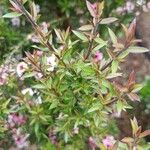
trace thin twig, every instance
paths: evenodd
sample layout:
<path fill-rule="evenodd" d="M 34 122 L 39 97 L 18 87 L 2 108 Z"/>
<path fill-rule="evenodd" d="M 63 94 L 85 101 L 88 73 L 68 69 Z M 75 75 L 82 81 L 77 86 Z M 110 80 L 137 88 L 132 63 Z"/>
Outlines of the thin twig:
<path fill-rule="evenodd" d="M 14 2 L 15 3 L 16 3 L 22 12 L 28 20 L 32 25 L 33 27 L 40 36 L 43 41 L 44 45 L 50 49 L 50 50 L 55 51 L 51 44 L 48 42 L 44 42 L 46 41 L 45 37 L 41 31 L 40 32 L 40 28 L 30 15 L 26 10 L 22 4 L 19 0 L 13 0 Z"/>
<path fill-rule="evenodd" d="M 47 41 L 47 40 L 43 34 L 40 30 L 40 28 L 37 24 L 33 19 L 29 13 L 27 12 L 25 8 L 19 0 L 13 0 L 14 2 L 15 3 L 16 3 L 24 15 L 32 25 L 35 30 L 39 35 L 43 42 L 46 47 L 48 47 L 48 49 L 54 52 L 55 52 L 55 50 L 52 46 L 49 41 Z M 67 67 L 63 60 L 58 56 L 60 55 L 55 54 L 55 55 L 62 63 L 65 67 Z M 46 40 L 47 42 L 45 42 Z"/>
<path fill-rule="evenodd" d="M 88 59 L 89 56 L 92 50 L 94 39 L 95 35 L 96 37 L 98 26 L 99 26 L 99 22 L 98 21 L 93 30 L 92 39 L 90 43 L 89 44 L 87 55 L 85 56 L 84 60 Z"/>

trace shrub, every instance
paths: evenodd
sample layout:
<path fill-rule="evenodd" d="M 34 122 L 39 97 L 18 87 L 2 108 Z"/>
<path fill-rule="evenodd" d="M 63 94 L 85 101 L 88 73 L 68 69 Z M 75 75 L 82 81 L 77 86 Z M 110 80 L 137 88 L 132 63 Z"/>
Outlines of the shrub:
<path fill-rule="evenodd" d="M 23 7 L 27 0 L 10 0 L 13 12 L 7 14 L 2 17 L 9 18 L 24 15 L 32 25 L 36 33 L 37 40 L 42 44 L 34 46 L 35 50 L 33 53 L 26 52 L 26 57 L 22 58 L 22 61 L 17 64 L 8 63 L 3 65 L 0 70 L 1 76 L 0 80 L 1 88 L 1 99 L 0 104 L 1 108 L 0 115 L 1 125 L 0 132 L 1 138 L 9 140 L 1 140 L 1 143 L 7 143 L 7 145 L 14 143 L 19 148 L 23 148 L 29 146 L 29 142 L 37 144 L 38 148 L 43 149 L 71 149 L 105 149 L 137 149 L 141 147 L 140 139 L 150 134 L 148 129 L 144 133 L 135 118 L 131 119 L 132 133 L 132 137 L 126 137 L 119 142 L 117 132 L 112 130 L 110 126 L 114 123 L 113 120 L 114 116 L 119 115 L 127 109 L 132 109 L 128 102 L 131 101 L 141 101 L 137 93 L 141 89 L 141 85 L 135 82 L 135 71 L 131 73 L 127 82 L 123 85 L 115 82 L 115 78 L 120 77 L 124 77 L 119 63 L 125 63 L 125 59 L 129 53 L 141 53 L 149 51 L 146 48 L 134 46 L 137 41 L 134 37 L 136 22 L 134 19 L 128 28 L 122 25 L 125 34 L 122 43 L 112 30 L 108 28 L 109 37 L 105 40 L 102 39 L 99 30 L 102 24 L 106 26 L 118 20 L 113 17 L 105 18 L 101 18 L 104 6 L 104 2 L 91 4 L 88 0 L 86 3 L 87 7 L 92 18 L 87 25 L 82 26 L 77 30 L 72 30 L 68 27 L 66 31 L 58 29 L 54 29 L 53 31 L 49 31 L 46 23 L 42 27 L 37 24 L 38 18 L 34 3 L 29 4 L 33 11 L 29 12 Z"/>

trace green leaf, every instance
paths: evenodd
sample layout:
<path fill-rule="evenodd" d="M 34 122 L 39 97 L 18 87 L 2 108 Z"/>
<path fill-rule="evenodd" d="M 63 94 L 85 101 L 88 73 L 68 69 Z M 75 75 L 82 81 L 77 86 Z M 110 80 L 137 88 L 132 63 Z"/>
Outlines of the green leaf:
<path fill-rule="evenodd" d="M 93 29 L 93 26 L 91 25 L 84 25 L 80 27 L 79 30 L 84 31 L 88 31 Z"/>
<path fill-rule="evenodd" d="M 73 30 L 71 31 L 79 38 L 84 41 L 88 41 L 88 39 L 83 33 Z"/>
<path fill-rule="evenodd" d="M 29 0 L 23 0 L 23 4 L 24 4 Z"/>
<path fill-rule="evenodd" d="M 117 60 L 113 60 L 111 67 L 112 73 L 116 73 L 118 69 L 118 61 Z"/>
<path fill-rule="evenodd" d="M 135 117 L 132 119 L 134 120 L 130 119 L 130 120 L 132 128 L 132 132 L 134 136 L 138 130 L 139 126 L 138 128 L 138 123 Z"/>
<path fill-rule="evenodd" d="M 115 44 L 117 43 L 117 38 L 113 31 L 109 28 L 108 27 L 109 34 L 111 39 L 114 45 Z"/>
<path fill-rule="evenodd" d="M 44 145 L 43 150 L 56 150 L 56 148 L 54 144 L 50 143 L 50 139 L 45 146 Z"/>
<path fill-rule="evenodd" d="M 41 84 L 37 84 L 37 85 L 32 86 L 32 88 L 39 89 L 45 89 L 46 87 L 45 86 Z"/>
<path fill-rule="evenodd" d="M 93 51 L 97 51 L 101 49 L 101 48 L 105 46 L 106 45 L 100 44 L 96 46 L 93 50 Z"/>
<path fill-rule="evenodd" d="M 47 48 L 40 47 L 36 45 L 32 45 L 31 47 L 32 47 L 39 50 L 45 51 L 49 51 L 49 49 Z"/>
<path fill-rule="evenodd" d="M 12 13 L 8 13 L 4 15 L 3 14 L 3 18 L 13 18 L 18 17 L 22 15 L 21 13 L 13 12 Z"/>
<path fill-rule="evenodd" d="M 39 134 L 39 123 L 36 123 L 34 129 L 36 137 L 38 138 Z"/>
<path fill-rule="evenodd" d="M 99 110 L 103 107 L 102 106 L 96 103 L 96 104 L 89 109 L 87 113 L 89 113 L 93 112 L 97 110 Z"/>
<path fill-rule="evenodd" d="M 123 59 L 130 53 L 127 51 L 128 50 L 124 51 L 118 56 L 118 59 Z"/>
<path fill-rule="evenodd" d="M 101 20 L 100 24 L 109 24 L 114 22 L 118 20 L 117 18 L 113 17 L 108 17 L 110 18 L 105 18 Z"/>
<path fill-rule="evenodd" d="M 132 46 L 128 48 L 127 51 L 131 53 L 142 53 L 149 52 L 149 49 L 148 49 L 144 47 L 134 46 Z"/>
<path fill-rule="evenodd" d="M 36 75 L 32 72 L 33 73 L 26 73 L 22 76 L 25 78 L 29 78 L 34 76 Z"/>
<path fill-rule="evenodd" d="M 107 41 L 105 41 L 102 39 L 98 37 L 94 39 L 96 43 L 97 42 L 98 44 L 107 45 Z"/>

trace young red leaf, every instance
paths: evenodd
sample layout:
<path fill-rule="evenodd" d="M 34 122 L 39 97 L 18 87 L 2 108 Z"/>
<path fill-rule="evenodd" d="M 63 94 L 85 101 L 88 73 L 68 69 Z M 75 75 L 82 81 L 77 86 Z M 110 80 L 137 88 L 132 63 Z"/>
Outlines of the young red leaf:
<path fill-rule="evenodd" d="M 133 101 L 140 101 L 140 97 L 136 94 L 134 93 L 130 93 L 128 94 L 127 94 L 130 100 L 131 99 Z"/>
<path fill-rule="evenodd" d="M 9 0 L 12 6 L 10 9 L 17 12 L 21 13 L 22 11 L 21 10 L 16 3 L 15 3 L 11 0 Z"/>
<path fill-rule="evenodd" d="M 140 138 L 142 138 L 150 135 L 150 130 L 145 130 L 147 131 L 142 132 L 139 137 Z"/>
<path fill-rule="evenodd" d="M 133 39 L 135 34 L 136 24 L 136 19 L 134 19 L 130 25 L 128 29 L 127 43 L 130 43 Z"/>
<path fill-rule="evenodd" d="M 87 0 L 86 0 L 86 4 L 89 11 L 92 17 L 95 17 L 96 16 L 95 11 L 93 5 L 94 4 L 92 4 Z"/>
<path fill-rule="evenodd" d="M 135 84 L 135 74 L 134 70 L 130 73 L 127 86 L 129 88 Z"/>

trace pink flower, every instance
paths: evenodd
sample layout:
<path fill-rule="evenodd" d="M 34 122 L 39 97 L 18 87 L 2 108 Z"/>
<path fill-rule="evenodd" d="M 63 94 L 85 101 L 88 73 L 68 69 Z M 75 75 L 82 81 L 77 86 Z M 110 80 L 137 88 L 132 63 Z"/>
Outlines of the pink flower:
<path fill-rule="evenodd" d="M 96 142 L 94 138 L 93 137 L 89 137 L 88 141 L 89 145 L 90 146 L 92 150 L 95 150 L 97 146 L 96 147 Z"/>
<path fill-rule="evenodd" d="M 21 133 L 21 129 L 19 128 L 14 132 L 13 136 L 12 136 L 17 147 L 20 149 L 27 147 L 28 147 L 29 143 L 27 140 L 27 139 L 29 136 L 29 134 L 25 134 Z"/>
<path fill-rule="evenodd" d="M 28 68 L 27 64 L 24 62 L 20 62 L 17 66 L 17 70 L 16 70 L 19 77 L 21 77 L 23 74 Z"/>
<path fill-rule="evenodd" d="M 35 77 L 38 81 L 39 80 L 43 77 L 43 74 L 39 72 L 35 72 Z"/>
<path fill-rule="evenodd" d="M 121 14 L 125 12 L 125 9 L 122 7 L 118 7 L 116 10 L 117 14 Z"/>
<path fill-rule="evenodd" d="M 11 114 L 8 116 L 8 122 L 12 128 L 13 127 L 16 125 L 20 125 L 18 126 L 25 124 L 26 123 L 26 119 L 23 115 L 19 115 L 15 113 Z M 13 126 L 12 127 L 12 125 L 13 125 Z"/>
<path fill-rule="evenodd" d="M 126 8 L 127 12 L 131 13 L 131 11 L 132 13 L 135 7 L 134 3 L 130 2 L 132 1 L 127 1 L 126 4 Z"/>
<path fill-rule="evenodd" d="M 11 19 L 12 25 L 12 26 L 17 27 L 21 26 L 20 25 L 20 18 L 18 17 L 14 18 Z"/>
<path fill-rule="evenodd" d="M 44 21 L 41 25 L 41 29 L 44 35 L 46 35 L 48 32 L 48 24 L 45 22 Z"/>
<path fill-rule="evenodd" d="M 3 85 L 7 83 L 7 74 L 3 73 L 2 74 L 1 76 L 0 74 L 0 85 Z"/>
<path fill-rule="evenodd" d="M 150 11 L 150 2 L 147 3 L 147 7 Z"/>
<path fill-rule="evenodd" d="M 96 52 L 94 56 L 94 62 L 98 62 L 102 60 L 103 56 L 104 55 L 100 52 Z"/>
<path fill-rule="evenodd" d="M 43 55 L 43 51 L 37 50 L 36 52 L 35 50 L 35 55 L 39 56 L 39 57 Z"/>
<path fill-rule="evenodd" d="M 57 144 L 57 139 L 56 134 L 52 129 L 50 132 L 49 130 L 49 135 L 48 135 L 50 140 L 52 144 Z"/>
<path fill-rule="evenodd" d="M 102 140 L 103 144 L 108 148 L 112 148 L 114 144 L 115 141 L 113 136 L 107 136 L 106 138 Z"/>

